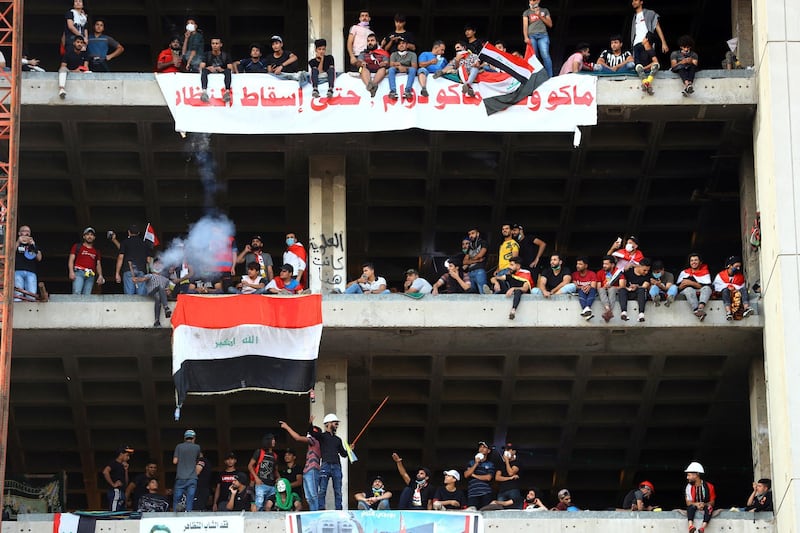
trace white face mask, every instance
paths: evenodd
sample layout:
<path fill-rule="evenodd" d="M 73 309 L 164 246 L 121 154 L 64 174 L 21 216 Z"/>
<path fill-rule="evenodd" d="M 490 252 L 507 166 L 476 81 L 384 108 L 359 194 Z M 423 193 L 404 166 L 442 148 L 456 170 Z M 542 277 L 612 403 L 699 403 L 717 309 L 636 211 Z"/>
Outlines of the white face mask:
<path fill-rule="evenodd" d="M 194 32 L 197 28 L 198 27 L 194 24 L 187 24 L 186 26 L 186 30 L 190 32 Z"/>
<path fill-rule="evenodd" d="M 628 243 L 625 248 L 628 253 L 633 252 L 634 248 L 634 245 L 630 243 Z"/>
<path fill-rule="evenodd" d="M 403 51 L 399 51 L 398 49 L 397 53 L 401 56 L 405 56 L 407 54 L 407 50 Z"/>

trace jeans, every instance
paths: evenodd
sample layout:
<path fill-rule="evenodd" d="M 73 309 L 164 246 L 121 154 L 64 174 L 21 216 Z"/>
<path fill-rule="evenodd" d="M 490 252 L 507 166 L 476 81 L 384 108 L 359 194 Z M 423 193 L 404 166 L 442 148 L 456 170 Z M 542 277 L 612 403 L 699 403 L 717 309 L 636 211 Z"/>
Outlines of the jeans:
<path fill-rule="evenodd" d="M 124 511 L 126 508 L 125 501 L 124 488 L 114 488 L 108 490 L 107 495 L 108 503 L 109 507 L 109 511 L 113 512 L 118 511 Z"/>
<path fill-rule="evenodd" d="M 652 300 L 655 301 L 658 296 L 663 293 L 657 286 L 650 286 L 649 293 Z M 673 299 L 678 295 L 678 289 L 677 285 L 671 285 L 666 292 L 667 297 L 672 296 Z"/>
<path fill-rule="evenodd" d="M 703 515 L 703 522 L 707 523 L 711 520 L 713 509 L 707 505 L 702 511 L 700 511 Z M 695 516 L 698 511 L 697 507 L 692 505 L 687 508 L 687 518 L 690 523 L 694 521 Z"/>
<path fill-rule="evenodd" d="M 417 69 L 413 67 L 409 67 L 407 71 L 407 80 L 405 88 L 405 92 L 411 92 L 417 73 Z M 392 92 L 396 92 L 396 76 L 398 72 L 396 67 L 390 67 L 388 70 L 388 78 L 390 90 Z"/>
<path fill-rule="evenodd" d="M 513 501 L 513 504 L 506 509 L 522 509 L 523 500 L 519 489 L 512 489 L 507 491 L 502 491 L 497 494 L 496 500 L 500 502 Z"/>
<path fill-rule="evenodd" d="M 226 68 L 222 73 L 224 77 L 224 85 L 226 89 L 230 90 L 231 86 L 232 74 L 231 70 Z M 201 73 L 201 89 L 206 90 L 208 86 L 208 78 L 209 72 L 207 68 L 204 68 Z"/>
<path fill-rule="evenodd" d="M 265 502 L 271 497 L 275 494 L 276 490 L 274 485 L 268 485 L 264 483 L 255 485 L 255 501 L 256 511 L 264 510 Z"/>
<path fill-rule="evenodd" d="M 325 510 L 326 506 L 326 497 L 329 478 L 333 483 L 335 510 L 342 510 L 342 469 L 340 464 L 323 463 L 320 470 L 319 479 L 319 485 L 318 498 L 319 510 Z"/>
<path fill-rule="evenodd" d="M 698 301 L 697 289 L 693 287 L 686 287 L 681 292 L 689 303 L 693 312 L 696 311 L 701 303 L 705 306 L 708 302 L 712 294 L 712 287 L 707 285 L 702 287 L 699 290 L 700 293 Z"/>
<path fill-rule="evenodd" d="M 197 487 L 197 478 L 192 479 L 176 479 L 173 491 L 173 509 L 177 509 L 178 504 L 185 493 L 186 497 L 186 512 L 191 512 L 193 508 L 194 497 Z"/>
<path fill-rule="evenodd" d="M 37 273 L 23 270 L 15 270 L 14 279 L 15 286 L 28 292 L 35 294 L 37 293 Z M 22 293 L 15 293 L 15 301 L 21 301 Z"/>
<path fill-rule="evenodd" d="M 595 299 L 597 296 L 597 291 L 595 288 L 591 288 L 587 294 L 582 290 L 578 290 L 577 292 L 579 299 L 580 305 L 582 309 L 587 307 L 591 308 Z"/>
<path fill-rule="evenodd" d="M 488 284 L 488 280 L 486 270 L 482 268 L 477 269 L 468 271 L 467 273 L 469 277 L 471 283 L 471 287 L 470 292 L 473 293 L 484 294 L 484 286 Z"/>
<path fill-rule="evenodd" d="M 721 295 L 723 302 L 726 307 L 730 306 L 732 302 L 732 298 L 733 294 L 737 291 L 741 294 L 741 304 L 749 304 L 749 296 L 746 288 L 730 290 L 727 287 L 721 291 Z"/>
<path fill-rule="evenodd" d="M 133 279 L 133 275 L 129 270 L 123 272 L 122 277 L 124 294 L 129 295 L 139 295 L 143 296 L 147 295 L 147 291 L 146 282 L 138 282 L 134 285 Z M 136 277 L 140 277 L 145 276 L 143 272 L 135 270 Z"/>
<path fill-rule="evenodd" d="M 96 279 L 96 275 L 85 277 L 85 271 L 80 269 L 74 269 L 75 279 L 72 283 L 72 294 L 77 295 L 91 295 Z"/>
<path fill-rule="evenodd" d="M 319 469 L 312 469 L 303 474 L 303 488 L 305 496 L 309 506 L 309 511 L 315 511 L 319 510 L 318 492 L 319 490 Z"/>
<path fill-rule="evenodd" d="M 632 61 L 627 63 L 621 68 L 616 71 L 612 69 L 605 65 L 595 64 L 594 67 L 594 72 L 605 73 L 623 73 L 634 72 L 635 65 Z"/>
<path fill-rule="evenodd" d="M 481 70 L 477 67 L 470 67 L 469 72 L 469 76 L 466 82 L 467 86 L 473 83 L 480 71 Z"/>
<path fill-rule="evenodd" d="M 354 284 L 347 288 L 344 293 L 347 294 L 363 294 L 363 291 L 361 287 L 358 283 L 354 283 Z M 390 294 L 390 290 L 386 289 L 380 294 Z"/>
<path fill-rule="evenodd" d="M 320 81 L 327 81 L 329 89 L 333 89 L 335 84 L 335 80 L 336 76 L 334 67 L 330 67 L 325 73 L 320 73 L 318 69 L 311 69 L 311 76 L 312 86 L 316 89 L 318 86 Z"/>
<path fill-rule="evenodd" d="M 549 50 L 550 42 L 549 34 L 545 32 L 546 33 L 536 33 L 529 36 L 531 43 L 549 76 L 553 77 L 552 59 L 551 59 Z"/>
<path fill-rule="evenodd" d="M 574 294 L 578 293 L 576 284 L 572 283 L 568 283 L 561 288 L 557 293 L 552 294 L 553 296 L 558 295 L 563 295 Z M 530 293 L 538 296 L 542 296 L 542 291 L 538 288 L 533 288 Z"/>
<path fill-rule="evenodd" d="M 627 312 L 628 300 L 635 297 L 637 301 L 639 313 L 644 313 L 647 295 L 647 291 L 642 287 L 640 287 L 631 292 L 625 288 L 621 288 L 618 293 L 621 311 L 623 312 Z"/>
<path fill-rule="evenodd" d="M 374 510 L 390 510 L 390 505 L 389 500 L 384 499 L 384 500 L 379 501 L 377 506 Z M 359 501 L 357 507 L 358 510 L 362 510 L 366 511 L 374 509 L 370 505 L 363 501 Z"/>

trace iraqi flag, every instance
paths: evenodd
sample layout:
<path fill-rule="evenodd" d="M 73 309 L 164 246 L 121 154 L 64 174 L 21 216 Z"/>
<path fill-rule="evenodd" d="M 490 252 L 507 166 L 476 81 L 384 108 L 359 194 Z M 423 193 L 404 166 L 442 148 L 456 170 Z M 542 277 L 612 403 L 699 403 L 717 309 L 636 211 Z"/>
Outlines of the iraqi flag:
<path fill-rule="evenodd" d="M 313 388 L 322 327 L 321 294 L 298 296 L 235 295 L 231 296 L 180 295 L 172 317 L 173 333 L 172 369 L 177 395 L 177 403 L 179 409 L 188 394 L 223 394 L 247 389 L 287 393 L 304 394 Z"/>
<path fill-rule="evenodd" d="M 148 223 L 144 233 L 143 240 L 151 242 L 153 247 L 156 247 L 161 243 L 157 237 L 154 229 L 150 223 Z"/>
<path fill-rule="evenodd" d="M 94 533 L 97 520 L 92 517 L 81 516 L 77 514 L 67 513 L 55 513 L 53 516 L 53 533 Z"/>
<path fill-rule="evenodd" d="M 488 116 L 504 110 L 531 95 L 536 88 L 549 79 L 548 75 L 542 64 L 537 59 L 530 44 L 527 45 L 524 58 L 519 58 L 499 50 L 487 42 L 479 54 L 481 60 L 493 66 L 517 81 L 518 85 L 510 87 L 510 91 L 505 94 L 482 99 Z"/>

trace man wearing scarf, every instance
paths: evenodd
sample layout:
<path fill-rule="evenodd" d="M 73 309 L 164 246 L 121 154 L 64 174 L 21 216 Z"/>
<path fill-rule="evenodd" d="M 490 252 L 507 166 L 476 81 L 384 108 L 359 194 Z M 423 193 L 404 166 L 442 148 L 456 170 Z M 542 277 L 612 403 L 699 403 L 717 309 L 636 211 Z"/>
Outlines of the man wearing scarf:
<path fill-rule="evenodd" d="M 712 282 L 707 264 L 702 262 L 702 257 L 697 253 L 691 253 L 689 256 L 689 268 L 684 269 L 679 275 L 677 282 L 679 291 L 686 299 L 689 303 L 695 316 L 701 321 L 705 320 L 706 314 L 705 308 L 712 295 Z"/>
<path fill-rule="evenodd" d="M 716 498 L 715 489 L 712 484 L 702 479 L 704 472 L 703 466 L 697 462 L 691 462 L 685 470 L 687 482 L 685 493 L 685 498 L 687 507 L 688 533 L 704 533 L 712 516 Z M 699 529 L 694 526 L 694 519 L 697 512 L 703 513 L 703 522 Z"/>
<path fill-rule="evenodd" d="M 726 269 L 718 273 L 714 280 L 714 291 L 720 293 L 722 297 L 726 312 L 726 318 L 728 321 L 737 320 L 749 316 L 753 311 L 749 304 L 749 298 L 746 286 L 746 281 L 742 271 L 742 261 L 740 257 L 732 256 L 726 262 Z"/>
<path fill-rule="evenodd" d="M 294 273 L 292 277 L 298 281 L 301 286 L 306 286 L 305 276 L 307 256 L 306 251 L 303 245 L 297 238 L 295 233 L 286 233 L 286 250 L 283 255 L 283 263 L 292 265 Z"/>
<path fill-rule="evenodd" d="M 270 497 L 266 504 L 266 511 L 281 511 L 285 512 L 292 511 L 300 511 L 302 507 L 298 494 L 293 492 L 290 482 L 285 478 L 280 478 L 276 483 L 276 491 L 274 495 Z"/>

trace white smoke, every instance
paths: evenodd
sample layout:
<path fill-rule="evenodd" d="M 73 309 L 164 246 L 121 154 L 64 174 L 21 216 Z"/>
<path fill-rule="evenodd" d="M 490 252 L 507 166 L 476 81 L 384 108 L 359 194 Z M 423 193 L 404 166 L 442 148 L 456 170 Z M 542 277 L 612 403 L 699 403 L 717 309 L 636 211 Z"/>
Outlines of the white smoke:
<path fill-rule="evenodd" d="M 209 280 L 215 277 L 220 277 L 216 267 L 218 258 L 231 258 L 231 250 L 232 238 L 235 234 L 235 225 L 224 215 L 206 215 L 191 226 L 187 238 L 175 238 L 164 252 L 160 254 L 159 259 L 166 268 L 174 267 L 178 268 L 185 262 L 189 264 L 197 277 Z"/>

